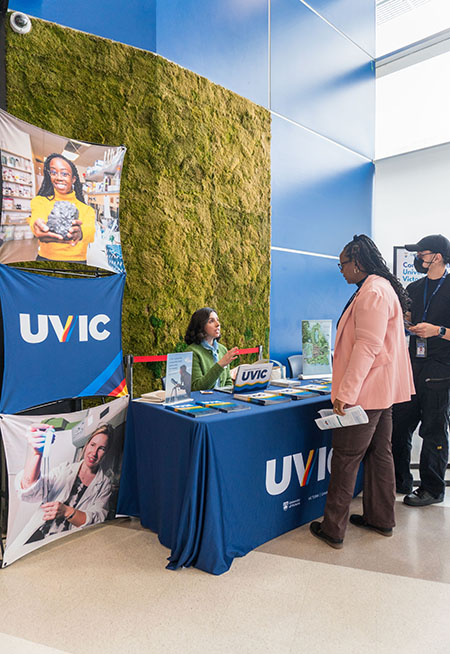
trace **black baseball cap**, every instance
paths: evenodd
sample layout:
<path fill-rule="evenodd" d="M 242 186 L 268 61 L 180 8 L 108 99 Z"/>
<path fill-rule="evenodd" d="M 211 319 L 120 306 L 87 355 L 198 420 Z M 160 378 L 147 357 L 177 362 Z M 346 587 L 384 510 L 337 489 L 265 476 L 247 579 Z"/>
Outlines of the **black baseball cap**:
<path fill-rule="evenodd" d="M 409 244 L 405 245 L 405 249 L 409 251 L 423 251 L 428 250 L 434 253 L 440 253 L 445 258 L 450 259 L 450 242 L 447 238 L 440 234 L 436 234 L 424 237 L 414 244 Z"/>

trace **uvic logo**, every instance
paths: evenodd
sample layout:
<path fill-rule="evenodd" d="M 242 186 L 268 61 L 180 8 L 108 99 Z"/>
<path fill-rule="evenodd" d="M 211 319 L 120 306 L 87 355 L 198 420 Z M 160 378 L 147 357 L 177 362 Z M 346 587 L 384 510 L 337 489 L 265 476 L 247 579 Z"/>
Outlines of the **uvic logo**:
<path fill-rule="evenodd" d="M 23 340 L 28 343 L 33 344 L 41 343 L 46 340 L 49 334 L 49 326 L 50 324 L 60 343 L 67 343 L 74 334 L 77 334 L 79 342 L 87 342 L 90 336 L 93 340 L 101 341 L 106 340 L 110 335 L 110 331 L 102 327 L 110 322 L 110 318 L 105 314 L 98 314 L 90 319 L 87 315 L 68 315 L 64 326 L 59 315 L 52 315 L 38 314 L 33 321 L 30 314 L 19 313 L 20 325 L 20 334 Z"/>
<path fill-rule="evenodd" d="M 299 485 L 302 487 L 306 486 L 311 480 L 313 469 L 316 468 L 316 477 L 318 482 L 325 479 L 326 471 L 330 472 L 330 468 L 332 453 L 332 449 L 327 453 L 327 447 L 321 447 L 314 450 L 310 450 L 305 464 L 303 456 L 301 452 L 283 457 L 282 468 L 282 475 L 280 481 L 276 481 L 276 477 L 277 459 L 266 460 L 266 491 L 271 495 L 276 495 L 284 493 L 291 483 L 292 468 L 294 467 Z"/>
<path fill-rule="evenodd" d="M 250 370 L 244 371 L 242 374 L 242 381 L 253 381 L 260 380 L 258 381 L 264 380 L 266 379 L 269 373 L 269 369 L 261 369 L 263 370 L 258 370 L 254 371 Z"/>

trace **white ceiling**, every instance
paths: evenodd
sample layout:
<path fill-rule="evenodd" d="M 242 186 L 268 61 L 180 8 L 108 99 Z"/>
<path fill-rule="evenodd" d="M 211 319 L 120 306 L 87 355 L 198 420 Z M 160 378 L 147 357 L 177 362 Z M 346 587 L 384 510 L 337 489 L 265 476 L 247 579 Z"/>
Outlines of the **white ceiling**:
<path fill-rule="evenodd" d="M 376 56 L 379 57 L 400 49 L 450 28 L 450 0 L 377 0 Z"/>

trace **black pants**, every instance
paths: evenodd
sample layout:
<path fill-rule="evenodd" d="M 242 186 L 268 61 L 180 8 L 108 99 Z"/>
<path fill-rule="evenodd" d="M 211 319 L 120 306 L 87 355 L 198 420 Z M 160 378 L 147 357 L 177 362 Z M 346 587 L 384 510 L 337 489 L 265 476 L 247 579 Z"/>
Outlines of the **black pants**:
<path fill-rule="evenodd" d="M 394 405 L 393 419 L 392 449 L 394 458 L 396 481 L 397 488 L 405 489 L 412 488 L 413 479 L 410 469 L 410 460 L 413 434 L 417 426 L 421 422 L 419 434 L 423 440 L 421 451 L 419 468 L 420 476 L 420 486 L 437 498 L 445 493 L 445 474 L 449 452 L 448 434 L 449 422 L 450 389 L 447 383 L 435 384 L 426 383 L 425 379 L 429 377 L 439 377 L 443 376 L 441 369 L 437 375 L 433 364 L 425 362 L 413 363 L 413 368 L 416 393 L 409 402 Z"/>

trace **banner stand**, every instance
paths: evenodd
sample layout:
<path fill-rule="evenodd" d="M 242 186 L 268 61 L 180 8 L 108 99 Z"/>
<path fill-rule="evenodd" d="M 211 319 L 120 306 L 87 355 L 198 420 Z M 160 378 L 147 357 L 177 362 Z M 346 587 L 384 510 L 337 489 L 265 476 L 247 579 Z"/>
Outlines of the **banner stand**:
<path fill-rule="evenodd" d="M 94 278 L 104 277 L 108 277 L 114 274 L 107 271 L 102 271 L 96 268 L 95 272 L 86 272 L 78 271 L 66 270 L 51 268 L 33 268 L 20 266 L 10 265 L 9 263 L 8 267 L 18 270 L 29 272 L 45 273 L 72 276 Z"/>
<path fill-rule="evenodd" d="M 3 440 L 0 435 L 0 561 L 3 561 L 4 547 L 3 540 L 6 539 L 7 527 L 8 505 L 8 483 L 6 463 L 6 458 L 4 449 Z"/>
<path fill-rule="evenodd" d="M 40 547 L 74 532 L 115 518 L 124 444 L 126 417 L 129 397 L 125 396 L 106 402 L 106 396 L 98 396 L 99 403 L 94 407 L 66 412 L 68 402 L 82 402 L 79 398 L 61 400 L 59 410 L 52 410 L 50 404 L 28 409 L 19 413 L 0 416 L 2 451 L 2 487 L 6 486 L 9 493 L 8 509 L 0 535 L 0 570 Z M 81 470 L 89 470 L 95 477 L 84 488 L 80 486 Z M 46 515 L 55 503 L 74 510 L 70 516 L 65 512 Z M 30 452 L 39 453 L 39 464 L 35 470 Z M 34 478 L 28 483 L 31 462 Z M 77 514 L 76 521 L 70 521 Z"/>
<path fill-rule="evenodd" d="M 8 492 L 8 479 L 4 447 L 0 428 L 0 566 L 3 559 L 4 549 L 4 545 L 3 541 L 6 539 L 9 501 Z M 36 415 L 49 413 L 50 412 L 55 414 L 73 412 L 82 410 L 82 398 L 69 398 L 64 400 L 48 403 L 19 412 L 17 415 L 24 415 L 31 414 Z M 103 404 L 105 403 L 105 397 L 99 397 Z M 71 403 L 70 407 L 67 405 Z"/>

